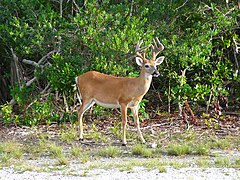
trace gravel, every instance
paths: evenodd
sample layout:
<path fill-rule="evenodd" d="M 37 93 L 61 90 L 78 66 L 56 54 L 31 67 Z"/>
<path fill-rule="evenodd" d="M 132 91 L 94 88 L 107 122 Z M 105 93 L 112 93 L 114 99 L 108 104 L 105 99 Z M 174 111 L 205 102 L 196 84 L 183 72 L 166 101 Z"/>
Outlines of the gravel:
<path fill-rule="evenodd" d="M 222 180 L 240 180 L 240 170 L 232 168 L 190 168 L 192 167 L 185 168 L 175 169 L 171 167 L 167 167 L 165 172 L 160 172 L 157 169 L 149 171 L 142 167 L 135 167 L 130 171 L 122 171 L 122 172 L 117 169 L 110 169 L 106 170 L 102 169 L 95 169 L 84 172 L 81 170 L 77 173 L 71 174 L 71 172 L 67 172 L 72 175 L 65 174 L 67 173 L 63 171 L 42 172 L 30 171 L 25 171 L 21 173 L 15 171 L 11 168 L 5 168 L 0 171 L 0 179 L 3 180 L 46 180 L 73 180 L 82 179 L 86 180 L 90 179 L 103 180 L 101 179 L 108 180 L 125 180 L 129 179 L 134 180 L 148 179 L 155 180 L 153 179 L 181 180 L 197 179 Z"/>

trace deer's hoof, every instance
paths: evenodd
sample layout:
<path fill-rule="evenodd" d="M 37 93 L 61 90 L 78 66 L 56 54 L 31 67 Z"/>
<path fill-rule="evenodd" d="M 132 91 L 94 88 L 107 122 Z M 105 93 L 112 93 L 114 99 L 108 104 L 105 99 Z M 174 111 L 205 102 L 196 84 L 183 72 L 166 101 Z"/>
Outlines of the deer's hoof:
<path fill-rule="evenodd" d="M 83 138 L 79 138 L 79 141 L 82 142 L 85 140 Z"/>
<path fill-rule="evenodd" d="M 126 146 L 125 142 L 124 144 L 123 142 L 122 146 Z"/>

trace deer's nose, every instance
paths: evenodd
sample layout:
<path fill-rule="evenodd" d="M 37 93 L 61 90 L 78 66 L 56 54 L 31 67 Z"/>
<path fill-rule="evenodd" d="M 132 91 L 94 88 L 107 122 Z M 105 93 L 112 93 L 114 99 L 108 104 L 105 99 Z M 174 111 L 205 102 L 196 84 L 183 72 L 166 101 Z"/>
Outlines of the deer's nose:
<path fill-rule="evenodd" d="M 155 77 L 158 77 L 160 74 L 158 70 L 156 68 L 152 75 Z"/>

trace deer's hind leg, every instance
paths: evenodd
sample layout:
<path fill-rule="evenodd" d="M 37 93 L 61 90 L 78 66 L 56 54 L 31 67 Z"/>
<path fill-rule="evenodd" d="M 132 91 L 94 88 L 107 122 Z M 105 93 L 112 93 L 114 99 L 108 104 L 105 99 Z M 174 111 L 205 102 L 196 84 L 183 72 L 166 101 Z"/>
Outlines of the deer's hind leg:
<path fill-rule="evenodd" d="M 86 101 L 87 100 L 83 100 L 81 105 L 79 109 L 78 110 L 78 117 L 79 133 L 79 140 L 82 141 L 83 141 L 83 124 L 82 120 L 84 112 L 88 110 L 88 109 L 94 105 L 94 101 L 90 100 Z"/>
<path fill-rule="evenodd" d="M 121 107 L 122 124 L 122 145 L 125 146 L 126 146 L 127 143 L 126 138 L 126 133 L 127 119 L 127 106 L 124 104 L 122 104 Z"/>

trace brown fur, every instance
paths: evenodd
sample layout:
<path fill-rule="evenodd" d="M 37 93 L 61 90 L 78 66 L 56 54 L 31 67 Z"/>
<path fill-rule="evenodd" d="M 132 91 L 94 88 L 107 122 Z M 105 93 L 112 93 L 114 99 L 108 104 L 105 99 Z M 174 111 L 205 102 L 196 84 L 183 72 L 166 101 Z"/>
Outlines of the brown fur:
<path fill-rule="evenodd" d="M 84 112 L 88 109 L 95 103 L 105 107 L 114 108 L 121 108 L 122 124 L 122 141 L 123 145 L 126 145 L 126 135 L 127 113 L 127 108 L 131 109 L 137 129 L 139 137 L 143 143 L 145 142 L 140 129 L 138 114 L 138 107 L 143 97 L 147 92 L 150 86 L 152 79 L 152 75 L 155 74 L 160 75 L 156 68 L 156 66 L 162 63 L 164 58 L 163 56 L 156 59 L 156 52 L 160 51 L 165 47 L 159 42 L 160 48 L 153 48 L 154 54 L 154 60 L 149 60 L 145 58 L 145 53 L 143 56 L 139 53 L 137 55 L 141 57 L 136 57 L 136 61 L 138 65 L 142 67 L 141 72 L 139 77 L 118 77 L 104 74 L 94 71 L 90 71 L 84 74 L 77 77 L 76 81 L 78 89 L 82 99 L 82 103 L 78 111 L 79 129 L 79 136 L 80 140 L 83 140 L 83 126 L 82 119 Z M 136 46 L 140 48 L 141 43 Z"/>

